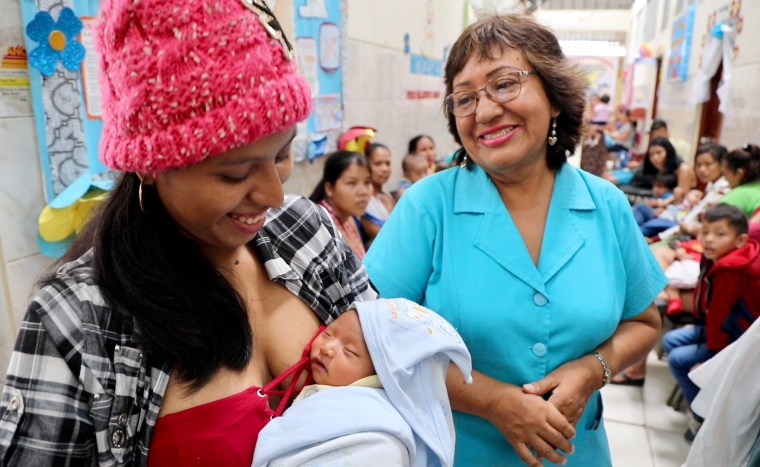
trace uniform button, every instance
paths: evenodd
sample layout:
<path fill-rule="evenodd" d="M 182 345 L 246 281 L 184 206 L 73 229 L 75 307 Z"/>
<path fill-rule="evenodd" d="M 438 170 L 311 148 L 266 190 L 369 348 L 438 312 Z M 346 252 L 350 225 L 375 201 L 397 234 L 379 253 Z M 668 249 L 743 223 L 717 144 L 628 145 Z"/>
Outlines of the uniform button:
<path fill-rule="evenodd" d="M 541 307 L 545 306 L 548 302 L 548 300 L 544 295 L 539 292 L 536 292 L 533 297 L 534 304 Z"/>
<path fill-rule="evenodd" d="M 93 397 L 94 400 L 97 401 L 100 399 L 100 394 L 94 394 Z"/>
<path fill-rule="evenodd" d="M 114 348 L 115 353 L 119 353 L 120 351 L 121 350 L 119 345 L 116 345 Z"/>
<path fill-rule="evenodd" d="M 20 402 L 18 398 L 14 397 L 15 398 L 12 398 L 9 406 L 9 410 L 12 412 L 16 412 L 19 408 L 20 406 Z"/>
<path fill-rule="evenodd" d="M 535 356 L 541 357 L 547 354 L 547 347 L 542 343 L 537 343 L 533 346 L 532 350 Z"/>
<path fill-rule="evenodd" d="M 118 424 L 122 426 L 126 426 L 126 425 L 128 418 L 127 414 L 125 413 L 123 413 L 119 415 L 118 420 Z"/>
<path fill-rule="evenodd" d="M 113 447 L 120 448 L 124 447 L 125 437 L 125 432 L 121 429 L 117 429 L 113 431 L 111 439 Z"/>

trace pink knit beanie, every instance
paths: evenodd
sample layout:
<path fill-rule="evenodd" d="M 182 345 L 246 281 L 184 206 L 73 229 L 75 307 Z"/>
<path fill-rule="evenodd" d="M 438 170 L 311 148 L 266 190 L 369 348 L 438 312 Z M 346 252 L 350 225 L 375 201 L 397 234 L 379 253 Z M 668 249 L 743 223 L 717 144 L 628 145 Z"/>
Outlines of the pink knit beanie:
<path fill-rule="evenodd" d="M 97 30 L 97 48 L 100 54 L 100 78 L 104 123 L 100 149 L 101 159 L 111 168 L 133 172 L 157 173 L 193 164 L 291 127 L 308 116 L 312 104 L 308 84 L 297 72 L 290 48 L 275 20 L 261 0 L 104 0 Z"/>

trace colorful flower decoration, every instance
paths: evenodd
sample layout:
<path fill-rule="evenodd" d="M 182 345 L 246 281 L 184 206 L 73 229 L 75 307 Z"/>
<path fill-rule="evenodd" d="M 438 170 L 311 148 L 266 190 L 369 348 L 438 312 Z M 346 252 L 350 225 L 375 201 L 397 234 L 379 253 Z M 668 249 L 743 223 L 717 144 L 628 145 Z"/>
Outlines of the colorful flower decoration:
<path fill-rule="evenodd" d="M 57 22 L 53 20 L 49 12 L 43 11 L 38 12 L 35 17 L 26 27 L 26 32 L 29 37 L 40 45 L 29 53 L 29 63 L 40 71 L 44 76 L 51 76 L 54 72 L 59 59 L 66 69 L 73 71 L 77 71 L 85 55 L 85 49 L 77 38 L 83 27 L 83 23 L 70 8 L 64 7 L 61 11 Z"/>
<path fill-rule="evenodd" d="M 94 180 L 90 173 L 86 172 L 65 189 L 42 210 L 38 220 L 39 229 L 37 242 L 41 252 L 50 257 L 59 257 L 63 255 L 72 241 L 94 214 L 99 206 L 107 197 L 113 185 L 112 180 Z"/>
<path fill-rule="evenodd" d="M 338 149 L 363 153 L 369 142 L 369 141 L 375 137 L 377 130 L 371 127 L 363 126 L 352 126 L 338 138 Z"/>

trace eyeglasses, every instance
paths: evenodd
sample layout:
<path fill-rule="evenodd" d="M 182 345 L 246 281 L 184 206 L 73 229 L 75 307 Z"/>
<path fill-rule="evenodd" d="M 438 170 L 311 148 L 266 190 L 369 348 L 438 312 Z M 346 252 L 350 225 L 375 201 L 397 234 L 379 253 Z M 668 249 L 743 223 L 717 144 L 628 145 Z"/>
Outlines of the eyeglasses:
<path fill-rule="evenodd" d="M 465 117 L 474 113 L 480 98 L 479 95 L 481 91 L 484 91 L 487 97 L 494 102 L 501 103 L 505 103 L 515 99 L 519 96 L 521 91 L 522 77 L 528 75 L 537 74 L 535 70 L 518 70 L 496 76 L 487 82 L 484 87 L 476 91 L 461 91 L 450 94 L 445 98 L 445 102 L 446 110 L 455 116 L 460 117 Z"/>

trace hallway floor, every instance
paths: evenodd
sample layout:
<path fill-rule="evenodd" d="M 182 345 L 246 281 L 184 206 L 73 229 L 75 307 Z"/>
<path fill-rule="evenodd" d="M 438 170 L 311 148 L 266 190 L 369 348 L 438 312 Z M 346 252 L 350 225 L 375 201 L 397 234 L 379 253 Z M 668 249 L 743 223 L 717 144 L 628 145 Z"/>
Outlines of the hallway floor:
<path fill-rule="evenodd" d="M 683 436 L 687 428 L 686 415 L 673 409 L 667 405 L 667 400 L 676 382 L 668 370 L 667 362 L 658 360 L 655 353 L 651 352 L 648 359 L 647 379 L 643 388 L 638 387 L 609 385 L 602 390 L 606 426 L 614 467 L 679 467 L 686 459 L 690 445 Z"/>

